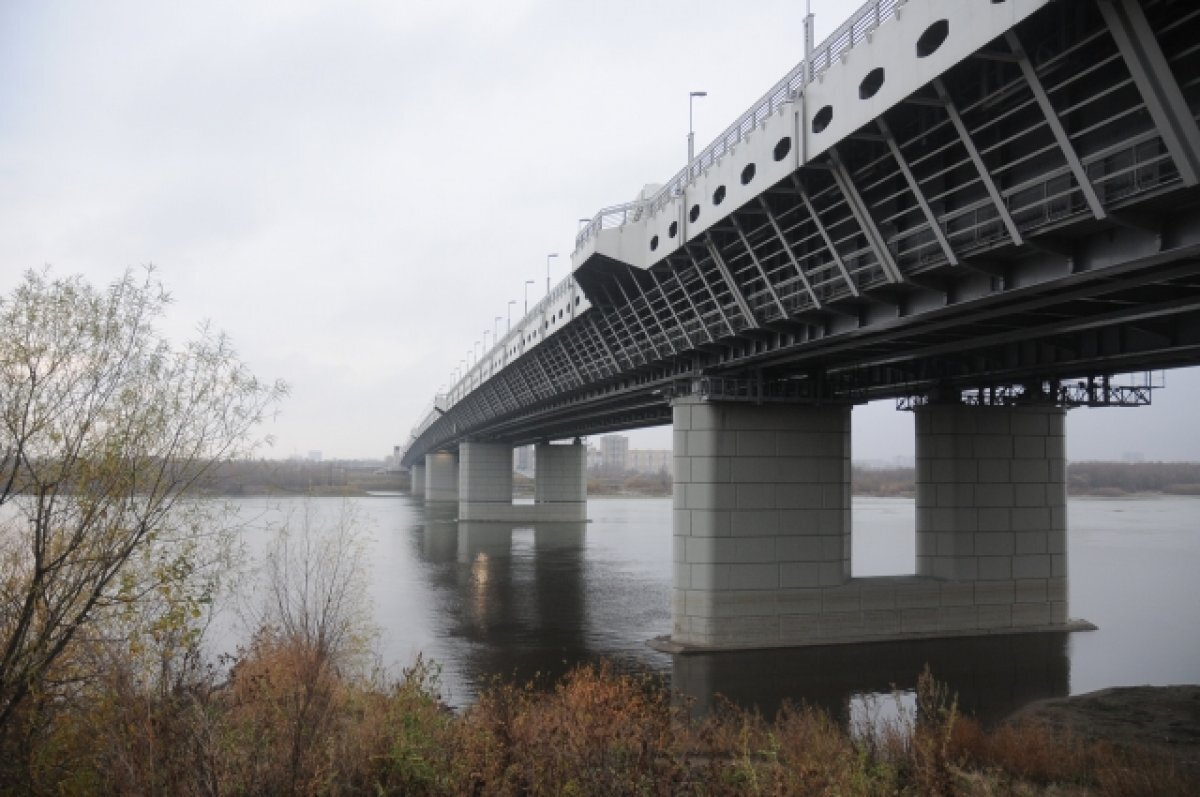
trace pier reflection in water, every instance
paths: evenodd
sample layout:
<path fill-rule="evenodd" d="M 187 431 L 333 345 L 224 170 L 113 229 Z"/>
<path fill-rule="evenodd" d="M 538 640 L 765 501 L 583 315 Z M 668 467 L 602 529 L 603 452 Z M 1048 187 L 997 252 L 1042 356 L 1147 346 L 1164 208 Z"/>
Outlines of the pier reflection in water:
<path fill-rule="evenodd" d="M 669 633 L 672 557 L 670 499 L 593 499 L 587 524 L 457 523 L 455 505 L 428 505 L 405 496 L 355 500 L 370 527 L 370 585 L 384 662 L 401 667 L 420 654 L 442 666 L 443 695 L 451 705 L 465 705 L 494 677 L 526 681 L 541 673 L 547 682 L 580 663 L 608 660 L 623 669 L 658 672 L 698 711 L 712 708 L 716 693 L 771 714 L 786 698 L 822 706 L 845 719 L 877 695 L 886 704 L 895 690 L 910 694 L 924 665 L 958 692 L 962 707 L 989 721 L 1034 699 L 1127 684 L 1200 683 L 1200 634 L 1195 633 L 1195 607 L 1200 605 L 1200 538 L 1194 520 L 1200 500 L 1180 498 L 1071 502 L 1071 614 L 1096 622 L 1100 631 L 1079 634 L 1021 635 L 816 648 L 667 656 L 647 648 L 646 640 Z M 856 576 L 884 574 L 913 567 L 912 500 L 855 499 L 853 547 Z M 263 501 L 245 501 L 247 515 L 265 513 Z M 286 512 L 288 501 L 272 505 Z"/>
<path fill-rule="evenodd" d="M 668 656 L 647 649 L 644 642 L 669 630 L 669 501 L 593 501 L 592 523 L 509 524 L 456 521 L 453 505 L 415 506 L 422 575 L 437 637 L 432 655 L 443 664 L 448 699 L 465 704 L 492 677 L 553 680 L 578 663 L 607 659 L 619 668 L 656 671 L 669 679 L 678 699 L 699 713 L 713 708 L 717 695 L 771 714 L 786 700 L 809 702 L 846 719 L 874 697 L 885 704 L 911 690 L 925 665 L 959 692 L 961 707 L 986 719 L 1003 715 L 1030 700 L 1069 693 L 1069 665 L 1066 635 L 1020 635 L 985 638 Z M 896 526 L 894 508 L 884 507 L 874 532 L 892 535 Z"/>

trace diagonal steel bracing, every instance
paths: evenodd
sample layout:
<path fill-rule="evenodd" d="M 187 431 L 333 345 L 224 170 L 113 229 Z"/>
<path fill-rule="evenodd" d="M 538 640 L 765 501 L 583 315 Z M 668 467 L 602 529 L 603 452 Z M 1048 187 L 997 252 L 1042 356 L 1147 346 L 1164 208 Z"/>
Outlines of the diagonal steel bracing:
<path fill-rule="evenodd" d="M 686 287 L 683 282 L 677 270 L 672 265 L 671 273 L 680 289 L 695 317 L 699 326 L 704 332 L 710 343 L 714 343 L 715 340 L 713 336 Z M 669 259 L 667 264 L 671 265 Z"/>
<path fill-rule="evenodd" d="M 935 78 L 932 83 L 945 110 L 962 144 L 974 165 L 983 185 L 989 195 L 1002 222 L 1005 226 L 1013 243 L 1018 246 L 1023 244 L 1023 239 L 989 171 L 971 137 L 952 98 L 946 88 L 941 78 Z"/>
<path fill-rule="evenodd" d="M 1200 131 L 1141 6 L 1136 0 L 1096 0 L 1100 10 L 1160 135 L 1186 186 L 1193 186 L 1200 182 Z"/>
<path fill-rule="evenodd" d="M 790 315 L 786 310 L 775 288 L 766 271 L 749 242 L 736 215 L 731 215 L 731 220 L 734 228 L 749 257 L 756 268 L 783 319 L 790 319 Z M 809 294 L 814 304 L 817 304 L 815 295 L 805 276 L 796 263 L 799 277 Z"/>
<path fill-rule="evenodd" d="M 688 349 L 695 349 L 696 347 L 694 342 L 687 330 L 684 320 L 679 317 L 675 312 L 668 295 L 665 287 L 653 269 L 647 270 L 657 287 L 662 298 L 667 311 L 671 314 L 671 319 L 682 334 L 687 343 Z"/>
<path fill-rule="evenodd" d="M 792 181 L 799 196 L 846 284 L 848 289 L 852 296 L 857 298 L 860 293 L 832 239 L 827 228 L 820 218 L 808 193 L 798 175 L 792 174 Z M 789 254 L 791 250 L 771 215 L 769 207 L 764 198 L 760 197 L 761 202 Z"/>
<path fill-rule="evenodd" d="M 696 272 L 698 278 L 712 299 L 714 305 L 731 336 L 737 334 L 725 312 L 723 306 L 713 288 L 706 278 L 698 260 L 691 251 L 689 245 L 685 244 L 684 247 L 689 258 Z"/>
<path fill-rule="evenodd" d="M 671 339 L 669 334 L 654 308 L 651 301 L 650 297 L 642 287 L 636 273 L 632 275 L 633 282 L 646 307 L 649 314 L 660 331 L 672 355 L 678 354 L 678 351 Z"/>
<path fill-rule="evenodd" d="M 1095 218 L 1104 219 L 1107 215 L 1093 185 L 1050 100 L 1032 63 L 1029 59 L 1015 31 L 1009 30 L 1005 38 L 1032 92 L 1061 151 Z"/>
<path fill-rule="evenodd" d="M 760 328 L 760 324 L 754 315 L 745 297 L 721 255 L 710 234 L 705 232 L 705 245 L 716 267 L 726 282 L 733 297 L 750 328 L 755 329 Z"/>
<path fill-rule="evenodd" d="M 621 369 L 620 363 L 613 352 L 598 325 L 595 314 L 588 313 L 587 319 L 590 323 L 592 332 L 611 361 L 613 365 L 613 373 L 618 373 Z"/>
<path fill-rule="evenodd" d="M 949 265 L 958 265 L 959 260 L 944 233 L 938 219 L 934 213 L 907 162 L 889 126 L 881 115 L 876 122 L 883 138 L 907 183 L 912 195 L 924 214 L 929 227 L 939 244 Z"/>
<path fill-rule="evenodd" d="M 625 289 L 619 277 L 614 280 L 631 313 L 647 342 L 655 352 L 655 359 L 659 360 L 663 359 L 659 350 L 653 341 L 653 337 L 643 321 L 641 314 L 638 313 L 628 293 Z M 675 353 L 672 346 L 672 354 Z"/>
<path fill-rule="evenodd" d="M 620 311 L 618 306 L 612 297 L 606 286 L 601 286 L 605 296 L 612 307 L 612 313 L 617 319 L 624 330 L 631 344 L 636 344 L 638 339 Z M 640 345 L 636 349 L 644 364 L 649 364 L 649 358 L 647 358 Z M 652 340 L 647 340 L 654 353 L 655 360 L 662 358 L 657 349 L 654 345 Z M 631 307 L 631 313 L 635 316 L 635 320 L 638 320 L 636 314 Z M 643 328 L 643 336 L 647 337 Z M 626 301 L 628 305 L 628 299 L 626 296 Z"/>
<path fill-rule="evenodd" d="M 887 244 L 870 214 L 869 210 L 855 186 L 852 176 L 842 160 L 836 148 L 831 146 L 828 151 L 832 169 L 832 174 L 852 214 L 867 240 L 879 264 L 889 282 L 894 283 L 904 282 L 904 279 Z"/>

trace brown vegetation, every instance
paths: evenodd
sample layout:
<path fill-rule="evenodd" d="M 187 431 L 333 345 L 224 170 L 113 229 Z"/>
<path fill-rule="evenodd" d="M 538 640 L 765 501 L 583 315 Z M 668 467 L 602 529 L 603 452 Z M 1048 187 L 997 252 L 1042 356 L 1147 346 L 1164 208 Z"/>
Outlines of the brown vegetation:
<path fill-rule="evenodd" d="M 691 718 L 653 678 L 616 673 L 604 666 L 578 668 L 549 690 L 498 682 L 460 715 L 445 710 L 435 696 L 435 669 L 421 661 L 394 682 L 321 664 L 314 643 L 270 629 L 240 653 L 226 681 L 217 684 L 214 671 L 197 670 L 175 689 L 147 694 L 126 671 L 115 670 L 104 687 L 31 737 L 24 757 L 0 756 L 0 790 L 39 794 L 211 794 L 602 795 L 626 794 L 971 795 L 1015 794 L 1194 795 L 1200 783 L 1162 756 L 1053 732 L 1045 725 L 1026 722 L 988 731 L 957 713 L 952 697 L 927 674 L 922 676 L 916 716 L 850 735 L 820 710 L 788 705 L 771 719 L 730 706 L 702 719 Z"/>

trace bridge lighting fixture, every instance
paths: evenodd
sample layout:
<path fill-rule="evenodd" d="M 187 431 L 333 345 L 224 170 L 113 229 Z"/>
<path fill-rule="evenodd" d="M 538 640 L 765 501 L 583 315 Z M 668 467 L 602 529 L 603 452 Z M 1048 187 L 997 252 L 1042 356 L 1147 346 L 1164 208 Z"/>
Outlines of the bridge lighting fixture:
<path fill-rule="evenodd" d="M 527 315 L 528 313 L 528 286 L 536 283 L 534 280 L 526 280 L 524 290 L 524 314 Z"/>
<path fill-rule="evenodd" d="M 694 135 L 693 112 L 693 102 L 696 97 L 707 97 L 707 91 L 693 91 L 689 93 L 689 121 L 688 144 L 688 155 L 689 183 L 691 178 L 691 166 L 694 159 Z"/>
<path fill-rule="evenodd" d="M 516 304 L 516 300 L 509 300 L 508 305 L 508 313 L 507 332 L 511 332 L 511 310 L 512 306 Z"/>
<path fill-rule="evenodd" d="M 501 319 L 502 321 L 502 316 L 497 316 L 494 318 L 493 339 L 493 346 L 497 345 L 499 340 L 498 335 L 498 324 Z"/>
<path fill-rule="evenodd" d="M 547 271 L 546 282 L 546 293 L 549 297 L 550 289 L 550 259 L 559 257 L 558 253 L 552 253 L 547 255 L 546 264 Z"/>

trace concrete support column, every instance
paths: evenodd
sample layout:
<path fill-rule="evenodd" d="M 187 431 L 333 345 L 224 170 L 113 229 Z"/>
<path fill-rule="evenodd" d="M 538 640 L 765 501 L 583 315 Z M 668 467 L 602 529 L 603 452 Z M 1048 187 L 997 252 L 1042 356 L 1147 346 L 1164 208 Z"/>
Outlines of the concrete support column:
<path fill-rule="evenodd" d="M 955 607 L 942 602 L 940 627 L 945 631 L 1029 630 L 1067 622 L 1067 524 L 1065 470 L 1065 409 L 1039 406 L 985 407 L 931 404 L 916 410 L 917 522 L 916 535 L 917 575 L 944 582 L 960 596 Z"/>
<path fill-rule="evenodd" d="M 425 502 L 458 502 L 458 473 L 459 465 L 457 457 L 452 453 L 443 451 L 427 454 L 425 458 L 425 471 L 426 475 L 425 490 Z"/>
<path fill-rule="evenodd" d="M 410 469 L 410 494 L 415 497 L 423 497 L 425 494 L 426 481 L 425 468 L 424 464 L 414 464 Z"/>
<path fill-rule="evenodd" d="M 512 514 L 513 473 L 512 464 L 512 448 L 506 443 L 468 442 L 461 443 L 459 454 L 458 487 L 459 519 L 463 521 L 480 520 L 508 520 Z"/>
<path fill-rule="evenodd" d="M 576 443 L 564 445 L 538 444 L 535 451 L 535 506 L 537 519 L 548 521 L 586 521 L 586 449 L 581 443 Z"/>
<path fill-rule="evenodd" d="M 757 647 L 809 643 L 838 635 L 846 613 L 854 614 L 853 631 L 862 635 L 859 592 L 850 582 L 850 407 L 835 406 L 813 407 L 774 405 L 715 404 L 685 398 L 674 403 L 674 571 L 672 644 L 706 647 Z"/>

